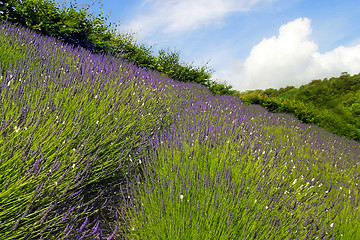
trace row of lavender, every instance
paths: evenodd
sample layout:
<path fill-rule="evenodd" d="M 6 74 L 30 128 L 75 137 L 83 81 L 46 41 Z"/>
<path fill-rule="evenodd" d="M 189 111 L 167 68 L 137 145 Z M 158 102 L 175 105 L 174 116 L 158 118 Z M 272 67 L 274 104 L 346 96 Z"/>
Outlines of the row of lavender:
<path fill-rule="evenodd" d="M 154 72 L 150 72 L 110 56 L 92 54 L 80 48 L 71 47 L 53 39 L 38 35 L 28 30 L 4 23 L 0 25 L 0 159 L 0 239 L 111 239 L 123 229 L 114 222 L 123 222 L 125 217 L 124 212 L 131 201 L 132 190 L 130 186 L 141 174 L 140 166 L 145 164 L 140 159 L 150 146 L 148 139 L 152 139 L 161 130 L 170 126 L 174 121 L 173 112 L 177 110 L 169 103 L 176 101 L 176 96 L 168 97 L 170 91 L 180 92 L 184 89 L 189 92 L 193 91 L 188 84 L 175 82 Z"/>
<path fill-rule="evenodd" d="M 169 131 L 163 131 L 162 136 L 155 144 L 158 149 L 152 158 L 156 159 L 154 170 L 158 175 L 149 174 L 144 184 L 146 192 L 141 187 L 136 201 L 138 206 L 129 217 L 132 223 L 130 235 L 135 239 L 257 239 L 262 239 L 266 237 L 284 239 L 314 239 L 318 237 L 328 239 L 358 239 L 358 212 L 358 178 L 359 144 L 327 133 L 316 127 L 302 124 L 286 114 L 272 115 L 257 106 L 243 106 L 241 102 L 231 96 L 219 97 L 208 95 L 194 99 L 188 98 L 177 121 L 178 125 Z"/>
<path fill-rule="evenodd" d="M 245 106 L 237 99 L 231 96 L 214 96 L 210 94 L 199 94 L 195 97 L 182 95 L 183 102 L 174 125 L 170 129 L 162 131 L 161 136 L 153 143 L 156 149 L 150 157 L 154 164 L 153 169 L 145 178 L 145 182 L 138 189 L 134 207 L 128 217 L 130 224 L 129 236 L 133 239 L 323 239 L 360 239 L 359 215 L 359 174 L 360 148 L 359 143 L 326 132 L 316 126 L 304 125 L 291 116 L 283 114 L 272 115 L 259 106 Z"/>
<path fill-rule="evenodd" d="M 330 134 L 317 127 L 302 124 L 286 114 L 271 115 L 259 106 L 245 106 L 236 98 L 229 96 L 213 96 L 204 86 L 176 82 L 109 56 L 94 55 L 82 49 L 75 49 L 48 38 L 42 37 L 26 30 L 3 24 L 0 28 L 0 42 L 1 70 L 0 181 L 0 239 L 104 239 L 108 238 L 151 239 L 262 239 L 266 237 L 284 239 L 298 239 L 331 238 L 357 239 L 359 220 L 358 177 L 360 149 L 359 144 Z"/>
<path fill-rule="evenodd" d="M 140 184 L 133 200 L 134 204 L 128 215 L 129 227 L 127 235 L 130 239 L 313 239 L 360 239 L 359 176 L 360 146 L 358 142 L 339 137 L 314 126 L 302 124 L 293 117 L 285 114 L 270 114 L 261 107 L 252 105 L 247 106 L 233 96 L 214 96 L 208 92 L 204 91 L 194 94 L 180 93 L 175 122 L 170 129 L 164 129 L 157 138 L 152 139 L 153 151 L 149 153 L 146 160 L 151 161 L 152 165 L 145 170 L 144 182 Z"/>

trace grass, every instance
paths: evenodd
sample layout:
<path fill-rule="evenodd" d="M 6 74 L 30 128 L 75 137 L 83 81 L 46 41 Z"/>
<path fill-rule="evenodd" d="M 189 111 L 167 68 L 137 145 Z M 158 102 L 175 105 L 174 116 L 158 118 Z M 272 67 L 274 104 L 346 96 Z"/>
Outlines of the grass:
<path fill-rule="evenodd" d="M 1 104 L 0 143 L 0 239 L 276 239 L 359 239 L 359 174 L 360 146 L 357 142 L 331 134 L 318 127 L 301 123 L 288 114 L 271 114 L 262 107 L 244 104 L 234 96 L 216 96 L 202 85 L 174 81 L 161 74 L 137 67 L 132 64 L 110 56 L 93 54 L 81 48 L 76 48 L 3 22 L 0 26 L 0 93 Z"/>

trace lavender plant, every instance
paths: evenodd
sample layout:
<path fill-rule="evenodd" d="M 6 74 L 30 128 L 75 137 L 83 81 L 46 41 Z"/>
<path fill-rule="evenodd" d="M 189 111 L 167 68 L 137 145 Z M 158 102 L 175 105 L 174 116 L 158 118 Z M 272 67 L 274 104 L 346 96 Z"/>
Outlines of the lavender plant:
<path fill-rule="evenodd" d="M 114 221 L 122 221 L 122 211 L 128 204 L 128 197 L 133 193 L 128 184 L 140 173 L 139 157 L 147 146 L 142 139 L 148 137 L 166 126 L 170 120 L 162 107 L 167 102 L 157 99 L 161 96 L 153 91 L 154 79 L 160 82 L 162 78 L 153 72 L 147 72 L 119 59 L 104 55 L 95 55 L 80 48 L 74 48 L 47 37 L 43 37 L 23 28 L 16 28 L 8 24 L 0 24 L 0 48 L 9 50 L 0 52 L 1 59 L 0 70 L 1 75 L 0 94 L 1 103 L 0 146 L 0 239 L 93 239 L 113 236 L 117 230 Z M 10 55 L 15 57 L 8 61 Z"/>
<path fill-rule="evenodd" d="M 359 143 L 329 133 L 318 127 L 301 123 L 288 114 L 271 114 L 262 107 L 244 104 L 234 96 L 214 96 L 204 86 L 193 83 L 181 83 L 108 55 L 95 55 L 81 48 L 76 48 L 3 22 L 0 26 L 0 203 L 0 239 L 266 239 L 359 239 L 359 172 L 360 148 Z"/>
<path fill-rule="evenodd" d="M 129 239 L 317 239 L 359 239 L 359 205 L 358 168 L 360 148 L 358 143 L 329 133 L 317 127 L 303 124 L 289 115 L 281 114 L 274 115 L 257 106 L 246 106 L 234 97 L 228 96 L 223 97 L 200 93 L 193 95 L 183 95 L 184 103 L 171 130 L 164 130 L 159 138 L 152 156 L 153 170 L 146 175 L 144 183 L 138 189 L 135 207 L 130 212 L 128 217 L 131 224 L 128 233 Z"/>

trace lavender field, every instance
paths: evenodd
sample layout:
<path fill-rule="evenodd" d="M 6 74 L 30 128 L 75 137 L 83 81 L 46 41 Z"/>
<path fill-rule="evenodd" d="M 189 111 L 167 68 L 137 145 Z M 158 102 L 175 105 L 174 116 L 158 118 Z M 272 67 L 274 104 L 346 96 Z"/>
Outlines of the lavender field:
<path fill-rule="evenodd" d="M 141 68 L 109 55 L 95 55 L 81 48 L 75 48 L 58 41 L 6 23 L 0 23 L 0 239 L 243 239 L 360 239 L 359 180 L 360 143 L 331 134 L 318 127 L 301 123 L 292 116 L 284 114 L 271 114 L 260 106 L 244 104 L 234 96 L 215 96 L 204 86 L 193 83 L 176 82 L 161 74 Z"/>

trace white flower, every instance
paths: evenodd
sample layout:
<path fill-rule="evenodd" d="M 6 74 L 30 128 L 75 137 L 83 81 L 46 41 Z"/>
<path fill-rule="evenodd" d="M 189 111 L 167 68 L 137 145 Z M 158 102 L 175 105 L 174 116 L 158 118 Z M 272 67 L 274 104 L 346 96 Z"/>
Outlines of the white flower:
<path fill-rule="evenodd" d="M 257 201 L 257 199 L 255 199 L 254 202 L 255 204 Z"/>
<path fill-rule="evenodd" d="M 293 185 L 295 185 L 297 181 L 297 179 L 295 179 L 292 184 Z"/>
<path fill-rule="evenodd" d="M 100 121 L 96 121 L 96 124 L 100 123 L 98 122 Z"/>
<path fill-rule="evenodd" d="M 17 134 L 20 130 L 20 128 L 16 126 L 15 125 L 14 129 Z"/>
<path fill-rule="evenodd" d="M 330 225 L 331 229 L 334 225 L 334 223 L 331 223 Z"/>
<path fill-rule="evenodd" d="M 181 201 L 184 197 L 181 193 L 180 198 Z"/>

